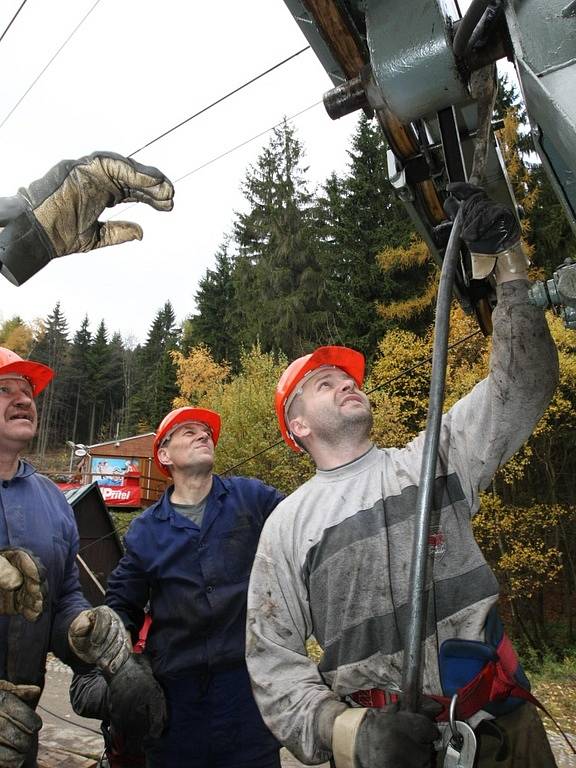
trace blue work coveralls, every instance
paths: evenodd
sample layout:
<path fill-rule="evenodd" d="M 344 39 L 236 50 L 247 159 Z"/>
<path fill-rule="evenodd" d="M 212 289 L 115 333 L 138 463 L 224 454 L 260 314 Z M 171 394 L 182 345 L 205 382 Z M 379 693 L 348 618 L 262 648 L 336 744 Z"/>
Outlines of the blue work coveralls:
<path fill-rule="evenodd" d="M 73 512 L 59 489 L 47 478 L 38 474 L 32 465 L 21 459 L 15 476 L 10 480 L 0 481 L 0 549 L 23 548 L 33 553 L 44 566 L 48 591 L 42 615 L 33 624 L 20 616 L 0 616 L 0 678 L 19 684 L 31 684 L 43 687 L 47 653 L 51 651 L 68 664 L 79 666 L 79 662 L 69 648 L 67 636 L 70 624 L 79 613 L 90 606 L 82 595 L 76 562 L 79 539 Z M 24 765 L 36 766 L 36 746 Z"/>
<path fill-rule="evenodd" d="M 125 539 L 126 553 L 109 579 L 106 603 L 119 614 L 135 638 L 144 618 L 144 607 L 149 601 L 152 621 L 145 648 L 154 672 L 166 693 L 169 711 L 169 723 L 162 738 L 146 745 L 147 767 L 161 768 L 279 768 L 278 744 L 263 723 L 253 698 L 245 662 L 245 630 L 248 581 L 261 530 L 266 519 L 284 495 L 255 479 L 239 477 L 224 478 L 214 475 L 201 527 L 174 510 L 170 500 L 173 488 L 168 489 L 161 499 L 133 521 Z"/>

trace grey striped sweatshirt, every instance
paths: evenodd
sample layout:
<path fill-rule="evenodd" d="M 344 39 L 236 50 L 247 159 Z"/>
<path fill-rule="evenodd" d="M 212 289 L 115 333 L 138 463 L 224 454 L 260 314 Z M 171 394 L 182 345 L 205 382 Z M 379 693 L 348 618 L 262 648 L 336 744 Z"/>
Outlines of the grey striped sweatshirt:
<path fill-rule="evenodd" d="M 264 719 L 277 738 L 305 763 L 320 763 L 330 758 L 329 747 L 321 737 L 319 722 L 341 697 L 354 691 L 374 687 L 399 690 L 408 611 L 407 606 L 415 504 L 420 473 L 423 438 L 422 433 L 403 449 L 373 449 L 353 462 L 331 471 L 321 471 L 276 507 L 263 529 L 250 581 L 247 626 L 247 659 L 255 696 Z M 443 416 L 434 500 L 433 533 L 434 565 L 429 594 L 424 664 L 424 691 L 441 694 L 437 660 L 439 645 L 449 637 L 483 640 L 486 615 L 498 599 L 498 584 L 473 537 L 470 518 L 479 508 L 479 492 L 487 487 L 495 471 L 526 441 L 548 404 L 558 380 L 557 354 L 541 310 L 527 304 L 527 281 L 516 281 L 499 286 L 499 301 L 493 317 L 494 331 L 490 374 Z M 306 656 L 305 643 L 314 634 L 324 651 L 319 667 Z"/>

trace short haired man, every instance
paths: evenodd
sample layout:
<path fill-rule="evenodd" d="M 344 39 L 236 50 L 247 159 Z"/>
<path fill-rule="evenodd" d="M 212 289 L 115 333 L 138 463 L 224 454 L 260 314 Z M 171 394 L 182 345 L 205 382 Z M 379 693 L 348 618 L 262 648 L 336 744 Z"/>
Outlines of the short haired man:
<path fill-rule="evenodd" d="M 28 462 L 20 458 L 20 453 L 35 436 L 37 427 L 36 397 L 48 384 L 53 376 L 52 370 L 43 364 L 23 359 L 9 349 L 0 349 L 0 766 L 36 766 L 37 735 L 42 723 L 35 710 L 44 682 L 47 652 L 51 651 L 71 666 L 79 667 L 80 661 L 97 664 L 110 678 L 124 668 L 131 653 L 129 638 L 119 618 L 107 607 L 91 608 L 82 595 L 75 559 L 78 551 L 78 534 L 73 513 L 59 489 L 47 478 L 38 474 Z M 146 697 L 148 692 L 140 690 L 138 695 Z"/>
<path fill-rule="evenodd" d="M 420 478 L 423 432 L 403 449 L 377 449 L 370 440 L 372 412 L 363 388 L 364 360 L 357 351 L 340 347 L 324 347 L 291 363 L 277 386 L 276 408 L 282 435 L 291 449 L 307 451 L 317 466 L 316 475 L 280 504 L 263 529 L 251 578 L 248 603 L 247 660 L 257 702 L 265 721 L 279 740 L 305 763 L 319 763 L 334 757 L 336 766 L 424 768 L 433 764 L 432 746 L 439 733 L 427 714 L 398 711 L 394 703 L 400 690 L 405 638 L 415 503 Z M 528 303 L 525 259 L 519 250 L 519 229 L 513 213 L 489 201 L 480 190 L 465 185 L 454 191 L 463 202 L 463 232 L 472 253 L 490 254 L 498 291 L 490 374 L 443 416 L 432 513 L 435 539 L 443 544 L 435 548 L 424 656 L 424 694 L 443 700 L 473 680 L 475 694 L 460 714 L 482 733 L 481 721 L 493 717 L 493 737 L 480 737 L 478 766 L 524 767 L 556 765 L 533 704 L 525 703 L 515 677 L 522 675 L 496 615 L 498 584 L 472 536 L 471 518 L 479 507 L 479 495 L 499 468 L 528 438 L 552 396 L 557 380 L 557 356 L 542 312 Z M 499 670 L 510 684 L 497 702 L 479 691 L 479 669 L 499 652 Z M 306 656 L 305 641 L 314 634 L 324 652 L 319 667 Z"/>
<path fill-rule="evenodd" d="M 143 620 L 145 605 L 150 604 L 151 623 L 144 652 L 165 692 L 169 713 L 168 725 L 162 738 L 145 743 L 147 766 L 178 768 L 279 768 L 279 746 L 262 721 L 252 695 L 244 657 L 245 643 L 246 593 L 251 566 L 262 525 L 284 495 L 254 478 L 217 476 L 213 473 L 214 449 L 220 435 L 221 417 L 209 409 L 185 407 L 170 412 L 160 424 L 154 443 L 154 457 L 158 468 L 174 482 L 159 501 L 134 520 L 125 538 L 126 552 L 108 582 L 106 603 L 118 612 L 135 639 Z"/>

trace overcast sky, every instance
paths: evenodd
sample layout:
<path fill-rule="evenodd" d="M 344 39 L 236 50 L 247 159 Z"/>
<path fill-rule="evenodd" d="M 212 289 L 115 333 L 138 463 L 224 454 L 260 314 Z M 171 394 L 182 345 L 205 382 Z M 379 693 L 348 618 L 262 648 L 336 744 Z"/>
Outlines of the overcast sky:
<path fill-rule="evenodd" d="M 307 44 L 282 0 L 223 0 L 207 4 L 185 0 L 100 0 L 87 19 L 0 129 L 0 194 L 8 195 L 42 175 L 60 159 L 79 157 L 100 148 L 127 154 Z M 170 299 L 180 322 L 194 310 L 194 291 L 243 202 L 239 184 L 269 138 L 268 134 L 176 184 L 175 209 L 169 214 L 155 212 L 142 205 L 131 207 L 124 217 L 141 223 L 145 240 L 54 261 L 19 289 L 0 281 L 0 320 L 19 314 L 26 320 L 47 316 L 59 299 L 73 333 L 87 312 L 94 330 L 103 317 L 109 330 L 142 341 L 157 310 Z M 138 161 L 159 167 L 174 180 L 271 126 L 319 101 L 331 83 L 312 51 L 307 52 L 135 156 Z M 89 10 L 96 0 L 29 0 L 0 44 L 0 124 Z M 332 170 L 343 173 L 347 164 L 346 150 L 357 121 L 356 114 L 332 123 L 320 104 L 295 120 L 298 135 L 304 143 L 312 184 L 321 184 Z M 22 0 L 4 0 L 0 5 L 0 34 L 20 5 Z"/>

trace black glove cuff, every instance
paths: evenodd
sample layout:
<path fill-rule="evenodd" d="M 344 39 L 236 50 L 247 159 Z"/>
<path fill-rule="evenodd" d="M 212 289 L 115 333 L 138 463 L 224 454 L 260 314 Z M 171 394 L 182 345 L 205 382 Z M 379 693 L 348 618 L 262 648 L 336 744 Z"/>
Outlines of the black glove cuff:
<path fill-rule="evenodd" d="M 19 215 L 0 232 L 0 269 L 3 275 L 16 286 L 21 285 L 46 265 L 55 255 L 51 244 L 46 234 L 35 218 L 31 211 L 25 211 Z"/>

